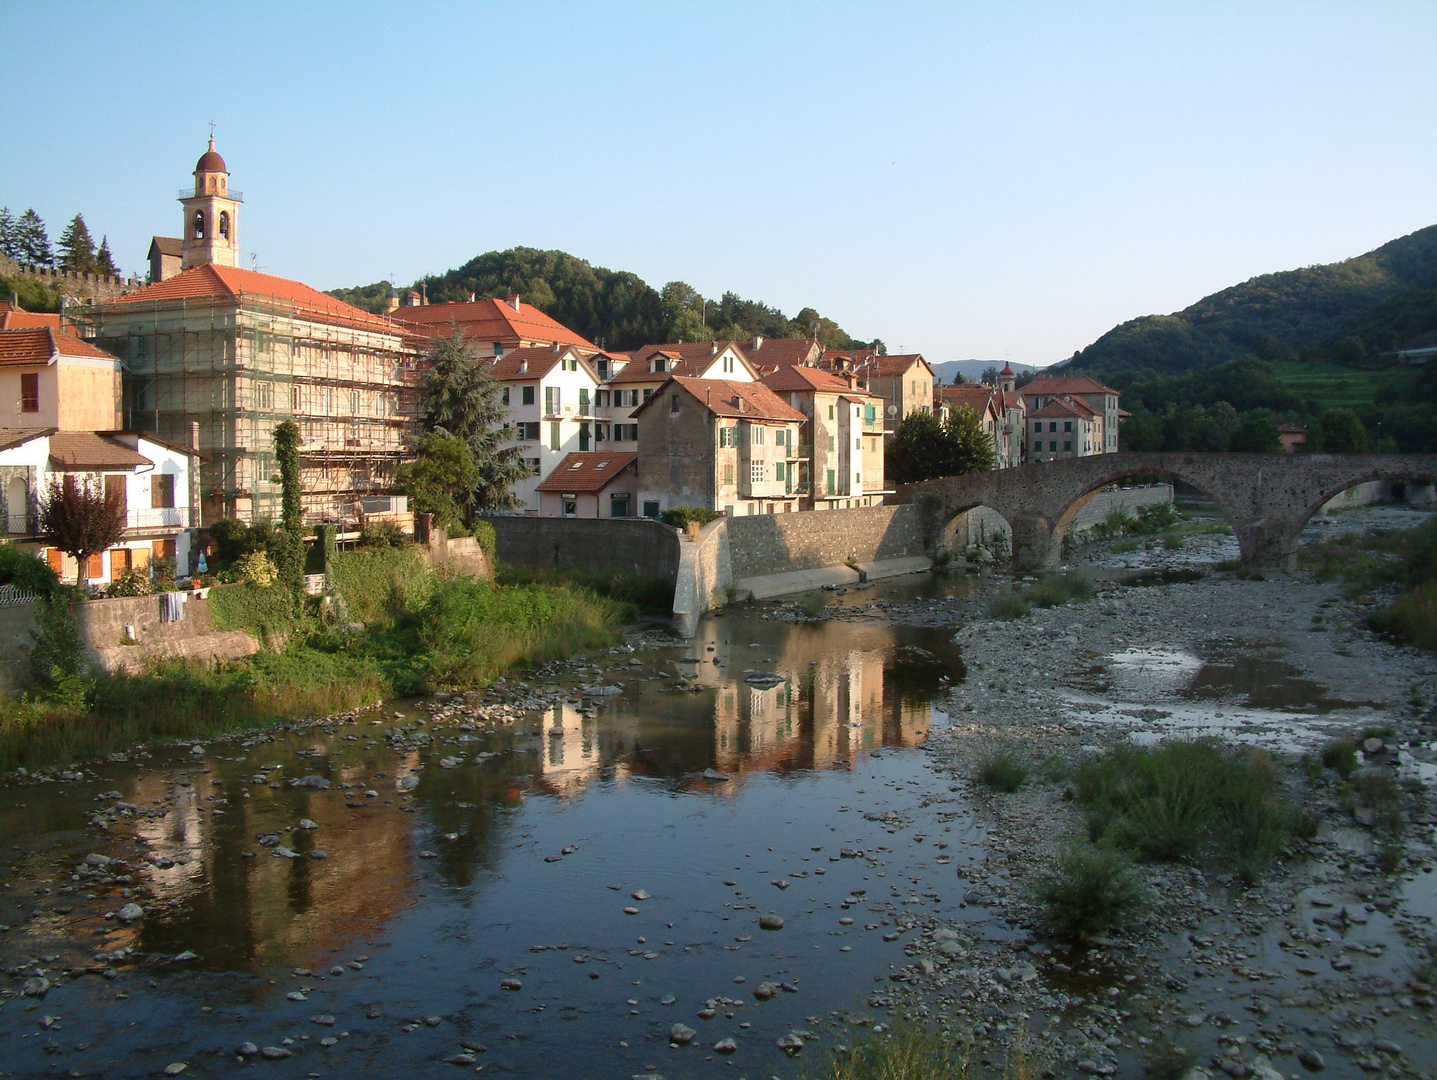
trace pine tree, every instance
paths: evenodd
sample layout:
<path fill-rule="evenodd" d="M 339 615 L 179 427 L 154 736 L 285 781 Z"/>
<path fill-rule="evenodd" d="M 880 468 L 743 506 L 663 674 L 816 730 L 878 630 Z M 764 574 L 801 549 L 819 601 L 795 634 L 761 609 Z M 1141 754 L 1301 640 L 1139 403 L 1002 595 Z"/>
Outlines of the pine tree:
<path fill-rule="evenodd" d="M 77 213 L 66 228 L 60 240 L 61 269 L 77 273 L 93 273 L 96 267 L 96 256 L 94 244 L 82 215 Z"/>
<path fill-rule="evenodd" d="M 102 274 L 120 277 L 121 272 L 114 261 L 112 253 L 108 246 L 107 236 L 103 236 L 101 245 L 95 257 L 96 272 Z"/>
<path fill-rule="evenodd" d="M 15 261 L 19 261 L 20 254 L 18 244 L 17 224 L 9 208 L 0 206 L 0 254 Z"/>
<path fill-rule="evenodd" d="M 54 259 L 45 225 L 33 208 L 28 208 L 17 222 L 17 262 L 40 266 L 53 266 Z"/>
<path fill-rule="evenodd" d="M 477 476 L 472 490 L 464 493 L 463 504 L 469 513 L 515 509 L 520 505 L 511 488 L 528 473 L 519 448 L 511 445 L 501 425 L 506 412 L 500 398 L 501 387 L 489 377 L 481 363 L 470 356 L 461 331 L 456 330 L 451 337 L 436 339 L 424 358 L 429 362 L 420 405 L 423 426 L 427 430 L 456 436 L 465 442 Z"/>

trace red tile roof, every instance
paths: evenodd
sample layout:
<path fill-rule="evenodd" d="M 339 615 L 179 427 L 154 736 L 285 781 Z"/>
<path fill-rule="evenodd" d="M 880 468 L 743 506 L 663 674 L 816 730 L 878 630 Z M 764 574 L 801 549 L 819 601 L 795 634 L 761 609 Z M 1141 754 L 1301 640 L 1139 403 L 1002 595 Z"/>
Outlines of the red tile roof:
<path fill-rule="evenodd" d="M 0 366 L 42 366 L 61 356 L 89 359 L 100 359 L 118 363 L 117 359 L 72 335 L 51 327 L 0 330 Z"/>
<path fill-rule="evenodd" d="M 61 470 L 80 469 L 124 470 L 153 465 L 152 461 L 129 447 L 95 432 L 59 432 L 50 436 L 49 451 L 52 462 Z"/>
<path fill-rule="evenodd" d="M 994 388 L 979 384 L 961 384 L 938 387 L 936 391 L 940 399 L 952 405 L 967 407 L 980 414 L 991 409 L 997 414 L 999 407 L 998 402 L 1002 393 Z"/>
<path fill-rule="evenodd" d="M 1103 415 L 1092 409 L 1079 399 L 1067 398 L 1055 398 L 1042 408 L 1027 415 L 1031 418 L 1044 418 L 1077 417 L 1089 419 Z"/>
<path fill-rule="evenodd" d="M 1117 391 L 1087 376 L 1071 376 L 1067 377 L 1053 377 L 1036 379 L 1019 388 L 1026 397 L 1041 396 L 1093 394 L 1117 394 Z"/>
<path fill-rule="evenodd" d="M 599 492 L 638 459 L 636 452 L 607 453 L 599 452 L 573 452 L 568 454 L 537 488 L 539 492 L 558 493 Z"/>
<path fill-rule="evenodd" d="M 743 342 L 741 346 L 749 362 L 764 368 L 799 365 L 821 356 L 824 350 L 813 338 L 781 339 L 759 338 Z"/>
<path fill-rule="evenodd" d="M 588 351 L 597 351 L 597 346 L 529 304 L 513 296 L 512 301 L 496 298 L 402 307 L 393 312 L 393 318 L 430 337 L 446 333 L 457 326 L 468 338 L 489 342 L 513 343 L 536 342 L 544 344 L 557 343 L 576 346 Z"/>
<path fill-rule="evenodd" d="M 691 378 L 700 378 L 727 346 L 732 345 L 740 361 L 757 375 L 741 348 L 731 341 L 650 345 L 632 353 L 629 364 L 610 381 L 618 383 L 660 382 L 672 375 Z M 667 372 L 651 372 L 651 361 L 657 355 L 662 355 L 669 359 L 671 366 Z"/>
<path fill-rule="evenodd" d="M 204 264 L 106 303 L 103 308 L 114 308 L 156 302 L 186 299 L 217 298 L 236 301 L 243 298 L 276 299 L 292 304 L 297 315 L 317 321 L 337 323 L 399 334 L 405 330 L 390 319 L 361 310 L 300 282 L 241 268 Z"/>
<path fill-rule="evenodd" d="M 0 329 L 25 329 L 49 327 L 57 330 L 61 329 L 61 316 L 57 313 L 29 313 L 17 305 L 7 301 L 0 301 Z"/>
<path fill-rule="evenodd" d="M 758 382 L 741 382 L 673 376 L 646 402 L 642 403 L 631 415 L 635 416 L 663 398 L 671 385 L 683 390 L 704 404 L 709 411 L 718 416 L 790 422 L 807 420 L 805 415 L 788 404 L 772 390 Z"/>
<path fill-rule="evenodd" d="M 8 449 L 25 443 L 35 439 L 52 435 L 59 429 L 53 428 L 42 429 L 28 428 L 0 428 L 0 450 Z"/>
<path fill-rule="evenodd" d="M 860 399 L 873 397 L 864 390 L 851 386 L 847 378 L 820 368 L 795 365 L 779 367 L 761 380 L 764 385 L 778 392 L 816 392 L 836 393 Z"/>
<path fill-rule="evenodd" d="M 526 347 L 513 350 L 489 364 L 488 371 L 490 377 L 498 381 L 538 380 L 544 377 L 569 353 L 568 349 L 557 352 L 551 347 Z"/>

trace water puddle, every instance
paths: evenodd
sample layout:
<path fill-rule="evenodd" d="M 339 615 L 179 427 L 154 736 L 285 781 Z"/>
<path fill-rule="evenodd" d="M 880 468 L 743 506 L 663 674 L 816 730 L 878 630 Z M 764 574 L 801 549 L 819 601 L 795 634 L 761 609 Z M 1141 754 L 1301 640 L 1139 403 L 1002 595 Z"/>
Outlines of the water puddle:
<path fill-rule="evenodd" d="M 763 619 L 758 610 L 705 620 L 695 641 L 667 649 L 612 653 L 529 680 L 560 685 L 564 700 L 503 726 L 466 723 L 457 703 L 401 703 L 333 725 L 99 766 L 80 783 L 23 786 L 0 792 L 0 827 L 9 840 L 0 903 L 0 960 L 15 978 L 50 982 L 44 998 L 8 998 L 0 1008 L 9 1068 L 26 1075 L 154 1076 L 173 1062 L 224 1062 L 244 1042 L 276 1049 L 269 1075 L 452 1075 L 453 1063 L 527 1076 L 628 1075 L 652 1069 L 693 1077 L 796 1072 L 774 1040 L 793 1031 L 814 1031 L 833 1009 L 863 1011 L 874 973 L 904 961 L 905 929 L 927 914 L 957 911 L 980 833 L 964 802 L 937 784 L 918 747 L 946 719 L 930 702 L 963 668 L 946 634 L 870 624 L 791 625 Z M 686 1048 L 669 1045 L 676 1023 L 696 1031 Z M 131 901 L 145 908 L 143 919 L 125 919 Z"/>

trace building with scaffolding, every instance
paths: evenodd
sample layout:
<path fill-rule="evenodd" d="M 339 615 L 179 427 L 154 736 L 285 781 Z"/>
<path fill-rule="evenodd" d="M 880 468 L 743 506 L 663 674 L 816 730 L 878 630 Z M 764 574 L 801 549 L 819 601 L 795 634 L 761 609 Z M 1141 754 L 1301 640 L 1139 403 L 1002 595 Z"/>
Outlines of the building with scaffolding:
<path fill-rule="evenodd" d="M 185 444 L 204 454 L 199 490 L 203 525 L 225 516 L 247 521 L 280 518 L 281 493 L 274 456 L 274 427 L 290 418 L 299 425 L 306 520 L 353 520 L 365 509 L 390 509 L 397 465 L 407 454 L 407 428 L 415 402 L 417 354 L 405 331 L 387 318 L 362 311 L 300 283 L 254 271 L 207 263 L 75 316 L 93 344 L 123 361 L 125 427 Z"/>

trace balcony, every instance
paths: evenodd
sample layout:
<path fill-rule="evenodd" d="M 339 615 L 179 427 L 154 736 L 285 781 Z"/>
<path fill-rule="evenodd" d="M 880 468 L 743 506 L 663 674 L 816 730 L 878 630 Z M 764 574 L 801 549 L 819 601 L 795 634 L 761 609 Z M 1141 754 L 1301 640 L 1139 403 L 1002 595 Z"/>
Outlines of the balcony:
<path fill-rule="evenodd" d="M 241 192 L 235 189 L 227 189 L 225 193 L 211 192 L 196 192 L 193 187 L 180 189 L 177 197 L 181 200 L 192 198 L 197 196 L 202 197 L 211 196 L 228 199 L 238 202 L 244 202 Z"/>
<path fill-rule="evenodd" d="M 168 507 L 162 508 L 131 509 L 126 512 L 126 530 L 141 531 L 166 531 L 187 529 L 197 524 L 197 515 L 193 507 Z"/>

